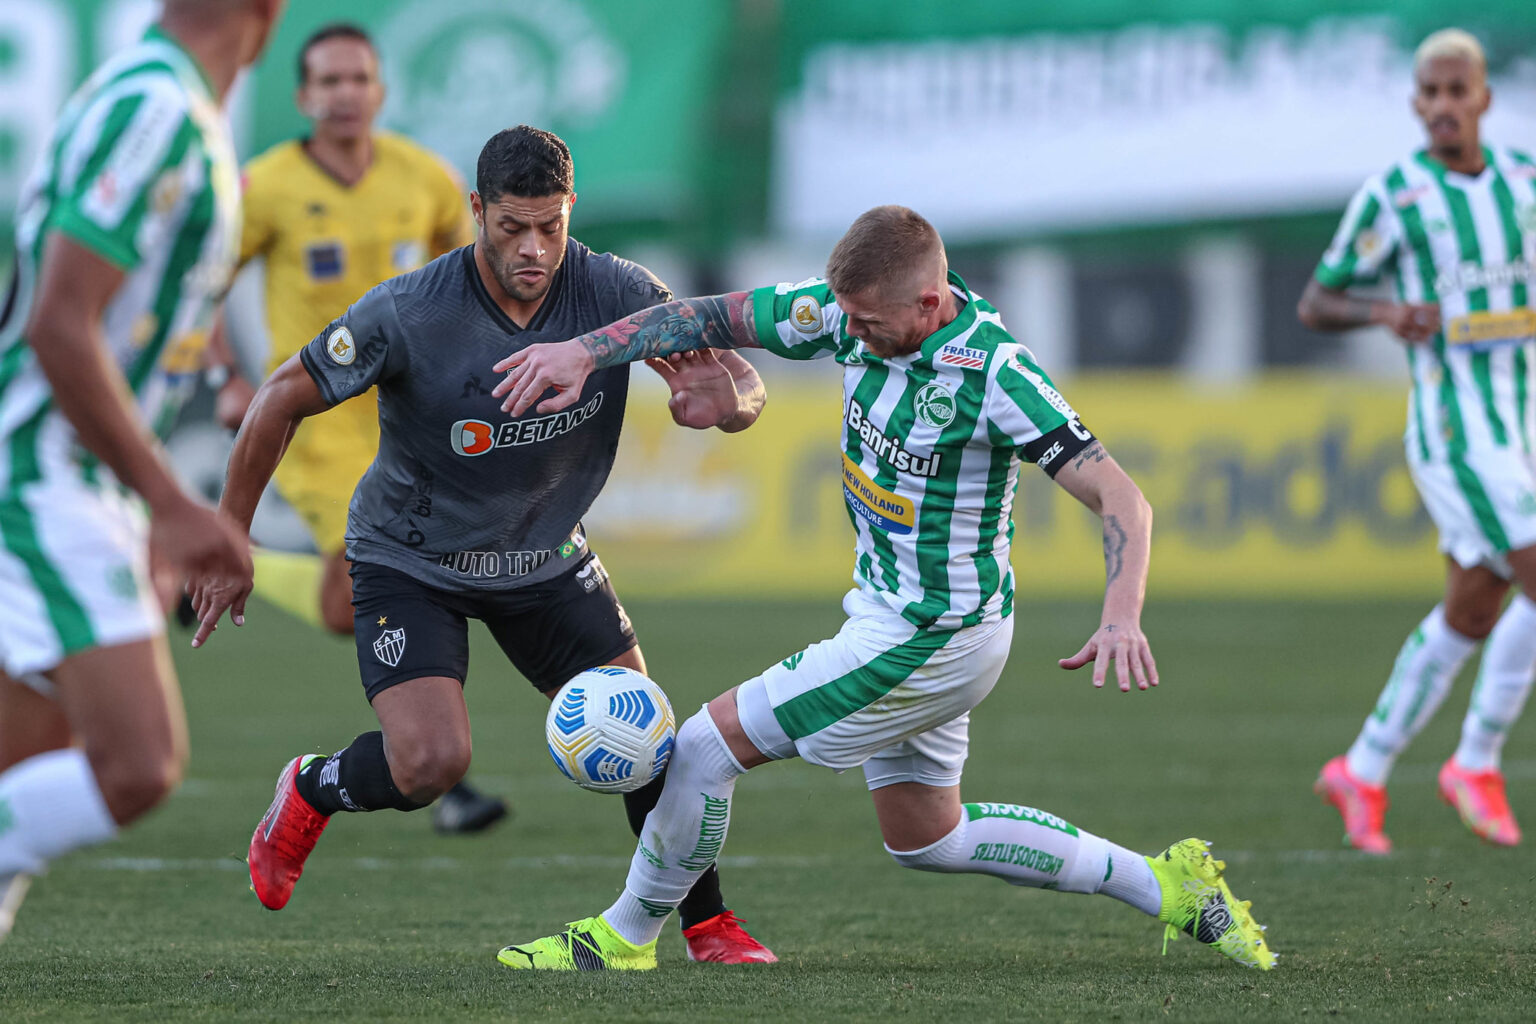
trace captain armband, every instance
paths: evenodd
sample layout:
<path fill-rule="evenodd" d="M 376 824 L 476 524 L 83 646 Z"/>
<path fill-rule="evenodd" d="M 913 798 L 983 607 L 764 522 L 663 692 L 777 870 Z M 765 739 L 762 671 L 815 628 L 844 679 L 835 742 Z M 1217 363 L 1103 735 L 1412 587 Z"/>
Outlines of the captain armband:
<path fill-rule="evenodd" d="M 1075 416 L 1062 425 L 1021 447 L 1021 457 L 1036 464 L 1053 478 L 1070 459 L 1097 442 L 1094 436 Z"/>

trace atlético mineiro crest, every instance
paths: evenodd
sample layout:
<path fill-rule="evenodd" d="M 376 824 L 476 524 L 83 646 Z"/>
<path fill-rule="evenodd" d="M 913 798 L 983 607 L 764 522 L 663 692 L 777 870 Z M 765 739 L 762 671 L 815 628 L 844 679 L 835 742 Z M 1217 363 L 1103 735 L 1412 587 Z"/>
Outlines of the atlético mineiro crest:
<path fill-rule="evenodd" d="M 373 643 L 373 651 L 378 659 L 391 667 L 397 667 L 401 660 L 406 646 L 406 634 L 404 628 L 389 630 L 385 629 Z"/>

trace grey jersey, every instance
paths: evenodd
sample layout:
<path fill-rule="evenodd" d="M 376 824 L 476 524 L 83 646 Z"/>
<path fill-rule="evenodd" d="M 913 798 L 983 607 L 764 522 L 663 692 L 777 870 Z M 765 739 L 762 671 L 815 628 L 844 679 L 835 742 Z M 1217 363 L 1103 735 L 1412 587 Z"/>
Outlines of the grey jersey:
<path fill-rule="evenodd" d="M 510 589 L 549 579 L 574 566 L 587 545 L 579 522 L 605 483 L 617 451 L 629 382 L 627 364 L 592 373 L 577 403 L 556 414 L 508 418 L 491 395 L 494 362 L 533 343 L 563 341 L 672 298 L 666 287 L 643 267 L 569 239 L 565 258 L 539 311 L 526 328 L 518 328 L 488 294 L 475 266 L 472 245 L 374 287 L 300 351 L 301 361 L 331 405 L 378 387 L 380 448 L 351 501 L 345 551 L 350 559 L 393 567 L 437 588 L 461 591 Z"/>

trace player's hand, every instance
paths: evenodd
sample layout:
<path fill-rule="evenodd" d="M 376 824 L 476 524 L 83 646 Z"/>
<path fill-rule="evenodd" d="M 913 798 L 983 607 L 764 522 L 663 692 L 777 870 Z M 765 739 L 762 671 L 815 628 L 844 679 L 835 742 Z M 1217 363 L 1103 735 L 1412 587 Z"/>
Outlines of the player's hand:
<path fill-rule="evenodd" d="M 200 623 L 192 641 L 192 647 L 199 647 L 212 632 L 224 611 L 233 609 L 231 619 L 237 625 L 243 625 L 245 601 L 251 590 L 253 571 L 248 539 L 240 528 L 226 516 L 181 494 L 166 507 L 151 510 L 150 548 L 177 570 L 188 577 L 188 586 Z"/>
<path fill-rule="evenodd" d="M 704 349 L 645 360 L 647 364 L 666 382 L 671 392 L 668 407 L 677 425 L 698 429 L 711 428 L 737 414 L 740 402 L 734 378 L 721 362 L 713 349 Z"/>
<path fill-rule="evenodd" d="M 514 417 L 521 416 L 548 390 L 553 388 L 558 394 L 539 403 L 535 411 L 541 413 L 552 413 L 572 405 L 580 396 L 586 380 L 594 368 L 593 354 L 576 340 L 557 343 L 534 344 L 497 362 L 492 370 L 506 375 L 492 390 L 493 397 L 506 397 L 500 408 Z"/>
<path fill-rule="evenodd" d="M 255 388 L 240 373 L 232 373 L 226 383 L 221 387 L 216 396 L 215 417 L 220 425 L 230 430 L 239 430 L 255 394 Z"/>
<path fill-rule="evenodd" d="M 1072 657 L 1059 660 L 1059 664 L 1063 669 L 1074 670 L 1090 663 L 1094 665 L 1092 679 L 1094 687 L 1103 688 L 1110 662 L 1114 662 L 1119 688 L 1122 692 L 1130 692 L 1132 677 L 1140 691 L 1159 684 L 1158 675 L 1148 640 L 1137 624 L 1106 623 L 1099 628 L 1082 648 Z"/>
<path fill-rule="evenodd" d="M 1438 304 L 1418 303 L 1397 303 L 1388 305 L 1381 319 L 1382 323 L 1407 342 L 1418 343 L 1427 341 L 1441 330 L 1441 314 Z"/>

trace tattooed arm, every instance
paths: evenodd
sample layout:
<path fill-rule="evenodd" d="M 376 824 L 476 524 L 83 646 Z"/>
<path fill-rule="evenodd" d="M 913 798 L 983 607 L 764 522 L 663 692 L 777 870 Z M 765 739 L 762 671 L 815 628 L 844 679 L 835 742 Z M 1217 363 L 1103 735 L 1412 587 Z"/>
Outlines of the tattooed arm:
<path fill-rule="evenodd" d="M 506 396 L 501 408 L 515 416 L 523 414 L 549 387 L 560 393 L 538 405 L 539 413 L 555 412 L 575 402 L 588 375 L 599 368 L 708 348 L 725 349 L 759 347 L 753 326 L 753 309 L 750 292 L 743 291 L 705 297 L 682 299 L 654 306 L 592 332 L 562 343 L 533 345 L 496 363 L 493 370 L 507 375 L 492 391 L 496 397 Z"/>
<path fill-rule="evenodd" d="M 1110 661 L 1114 662 L 1120 690 L 1129 692 L 1132 680 L 1143 690 L 1158 683 L 1156 666 L 1140 623 L 1149 565 L 1152 512 L 1138 487 L 1099 443 L 1094 441 L 1056 474 L 1055 481 L 1102 519 L 1106 585 L 1101 626 L 1077 654 L 1060 662 L 1063 668 L 1074 669 L 1093 662 L 1093 684 L 1099 688 L 1104 682 Z"/>

